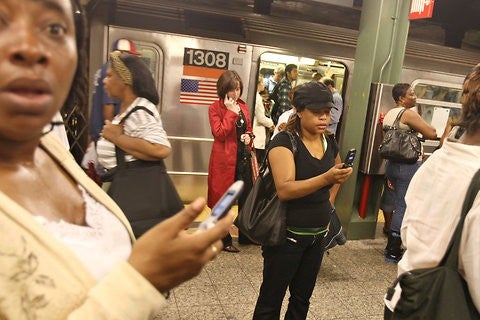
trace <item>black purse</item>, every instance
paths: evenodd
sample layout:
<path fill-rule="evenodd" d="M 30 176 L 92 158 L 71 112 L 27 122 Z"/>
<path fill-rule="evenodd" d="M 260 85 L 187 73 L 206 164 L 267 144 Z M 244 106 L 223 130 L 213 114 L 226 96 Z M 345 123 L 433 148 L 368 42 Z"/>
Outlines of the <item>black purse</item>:
<path fill-rule="evenodd" d="M 415 163 L 421 155 L 421 145 L 415 130 L 410 130 L 406 131 L 399 128 L 399 122 L 402 115 L 405 111 L 405 110 L 400 111 L 391 127 L 389 126 L 384 129 L 384 138 L 378 149 L 380 156 L 385 159 L 403 163 Z"/>
<path fill-rule="evenodd" d="M 459 319 L 466 320 L 480 319 L 480 316 L 471 299 L 466 282 L 458 271 L 458 252 L 465 218 L 473 203 L 480 187 L 480 169 L 474 176 L 468 190 L 463 204 L 461 216 L 446 252 L 439 266 L 433 268 L 415 269 L 401 274 L 388 289 L 386 299 L 391 300 L 398 283 L 401 288 L 401 296 L 396 305 L 393 314 L 386 306 L 384 319 L 399 320 L 405 319 L 414 320 L 427 319 L 444 320 Z"/>
<path fill-rule="evenodd" d="M 107 192 L 109 196 L 113 199 L 122 210 L 130 223 L 135 236 L 138 238 L 149 229 L 160 222 L 172 216 L 184 208 L 183 202 L 181 200 L 172 181 L 167 172 L 163 160 L 157 161 L 149 161 L 137 160 L 129 162 L 125 162 L 125 152 L 116 146 L 116 153 L 117 165 L 115 168 L 111 184 Z M 150 110 L 140 106 L 136 106 L 122 120 L 122 124 L 130 114 L 140 109 L 144 110 L 153 116 Z"/>
<path fill-rule="evenodd" d="M 262 245 L 269 246 L 282 245 L 286 240 L 286 204 L 278 198 L 273 177 L 269 169 L 267 156 L 265 157 L 259 170 L 259 175 L 245 201 L 234 223 L 239 228 L 240 232 L 254 242 Z M 295 156 L 297 150 L 297 144 L 295 138 L 292 133 L 286 131 L 290 138 L 292 145 L 292 151 Z"/>

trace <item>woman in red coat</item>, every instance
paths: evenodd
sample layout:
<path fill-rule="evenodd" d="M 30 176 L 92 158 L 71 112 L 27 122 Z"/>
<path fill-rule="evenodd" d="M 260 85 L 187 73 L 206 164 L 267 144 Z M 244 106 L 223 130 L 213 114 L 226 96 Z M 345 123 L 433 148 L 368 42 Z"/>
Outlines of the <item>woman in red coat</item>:
<path fill-rule="evenodd" d="M 239 99 L 243 91 L 243 83 L 240 77 L 236 71 L 226 70 L 219 78 L 217 82 L 217 93 L 220 98 L 209 107 L 209 120 L 214 140 L 210 157 L 208 181 L 208 206 L 212 208 L 232 183 L 237 180 L 243 180 L 245 184 L 243 192 L 238 201 L 239 208 L 241 207 L 247 196 L 252 184 L 252 171 L 250 159 L 250 152 L 248 147 L 251 143 L 253 138 L 251 126 L 251 121 L 248 108 L 243 100 Z M 238 252 L 239 250 L 232 245 L 232 237 L 228 234 L 223 240 L 224 250 L 230 252 Z M 239 243 L 248 243 L 248 240 L 239 235 Z"/>

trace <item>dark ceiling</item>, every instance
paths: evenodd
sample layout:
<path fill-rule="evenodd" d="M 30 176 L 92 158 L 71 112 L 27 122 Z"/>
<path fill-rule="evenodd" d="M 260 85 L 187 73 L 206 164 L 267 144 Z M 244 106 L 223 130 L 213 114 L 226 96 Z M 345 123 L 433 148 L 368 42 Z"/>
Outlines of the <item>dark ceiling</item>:
<path fill-rule="evenodd" d="M 413 20 L 410 25 L 409 38 L 459 48 L 480 50 L 480 0 L 435 0 L 434 16 L 430 19 Z M 297 19 L 331 25 L 358 30 L 359 26 L 362 7 L 362 0 L 353 0 L 354 6 L 350 7 L 335 5 L 313 0 L 298 0 L 294 1 L 282 0 L 178 0 L 176 1 L 199 5 L 212 6 L 237 10 L 255 10 L 259 13 L 267 13 L 273 16 L 284 17 L 287 24 L 289 19 Z"/>

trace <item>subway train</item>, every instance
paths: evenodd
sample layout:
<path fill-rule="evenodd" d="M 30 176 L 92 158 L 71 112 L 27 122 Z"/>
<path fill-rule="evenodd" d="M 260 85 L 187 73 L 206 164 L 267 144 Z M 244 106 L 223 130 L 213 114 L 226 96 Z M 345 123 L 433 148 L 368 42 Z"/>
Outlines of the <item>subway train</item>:
<path fill-rule="evenodd" d="M 217 98 L 215 86 L 217 77 L 226 69 L 237 70 L 244 82 L 244 91 L 242 97 L 251 109 L 254 105 L 257 77 L 260 72 L 269 75 L 277 66 L 295 63 L 298 67 L 299 75 L 296 85 L 311 80 L 313 73 L 320 72 L 333 78 L 344 99 L 344 119 L 348 116 L 349 102 L 349 89 L 355 69 L 355 53 L 358 31 L 300 21 L 289 20 L 287 25 L 285 19 L 246 12 L 229 12 L 225 9 L 207 8 L 188 3 L 163 0 L 118 0 L 112 3 L 97 1 L 91 10 L 90 65 L 91 75 L 107 59 L 112 43 L 121 36 L 131 39 L 142 54 L 142 58 L 150 68 L 157 83 L 161 98 L 159 105 L 163 123 L 172 145 L 172 154 L 166 161 L 167 168 L 183 200 L 188 202 L 200 195 L 206 196 L 208 164 L 213 139 L 211 133 L 208 118 L 208 105 Z M 468 51 L 419 42 L 409 41 L 406 48 L 403 70 L 399 80 L 413 84 L 423 111 L 422 115 L 431 122 L 442 122 L 436 111 L 440 108 L 446 109 L 447 116 L 458 112 L 461 84 L 465 75 L 480 58 L 479 51 Z M 342 132 L 348 128 L 342 127 L 338 134 L 342 144 Z"/>

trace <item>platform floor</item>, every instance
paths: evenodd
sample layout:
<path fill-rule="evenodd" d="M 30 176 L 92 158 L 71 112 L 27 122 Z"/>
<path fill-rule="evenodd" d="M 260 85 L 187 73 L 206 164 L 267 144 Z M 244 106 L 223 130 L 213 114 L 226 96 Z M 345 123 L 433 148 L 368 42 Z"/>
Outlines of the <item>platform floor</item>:
<path fill-rule="evenodd" d="M 384 223 L 378 223 L 376 239 L 362 240 L 350 240 L 343 246 L 334 247 L 325 255 L 313 294 L 307 320 L 331 319 L 344 320 L 383 320 L 383 296 L 389 284 L 396 278 L 396 265 L 383 261 L 383 250 L 386 244 L 386 239 L 381 232 Z M 169 299 L 166 311 L 161 319 L 173 319 L 230 320 L 251 319 L 262 279 L 262 264 L 261 247 L 253 245 L 239 245 L 240 253 L 221 252 L 215 260 L 208 264 L 199 276 L 174 289 Z M 282 320 L 288 299 L 287 291 L 282 310 Z M 233 244 L 237 245 L 236 239 Z"/>

